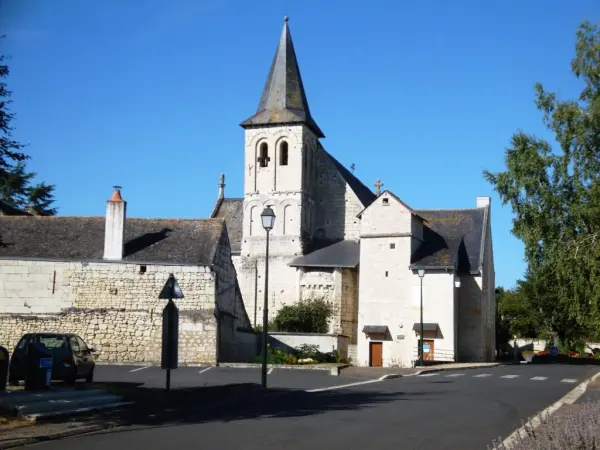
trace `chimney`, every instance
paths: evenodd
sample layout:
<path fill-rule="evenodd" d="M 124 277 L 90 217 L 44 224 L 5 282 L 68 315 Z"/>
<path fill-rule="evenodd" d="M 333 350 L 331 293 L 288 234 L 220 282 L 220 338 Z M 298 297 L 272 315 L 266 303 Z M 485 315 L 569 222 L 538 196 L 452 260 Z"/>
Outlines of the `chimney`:
<path fill-rule="evenodd" d="M 224 174 L 220 174 L 220 180 L 218 185 L 219 189 L 218 199 L 223 199 L 224 197 L 225 180 L 225 176 Z"/>
<path fill-rule="evenodd" d="M 491 197 L 487 196 L 480 196 L 476 197 L 476 207 L 478 208 L 482 208 L 488 206 L 490 206 L 491 202 Z"/>
<path fill-rule="evenodd" d="M 122 199 L 120 191 L 121 186 L 114 186 L 115 191 L 107 202 L 107 206 L 105 227 L 104 260 L 113 260 L 117 261 L 123 259 L 124 247 L 124 234 L 126 215 L 126 202 Z"/>

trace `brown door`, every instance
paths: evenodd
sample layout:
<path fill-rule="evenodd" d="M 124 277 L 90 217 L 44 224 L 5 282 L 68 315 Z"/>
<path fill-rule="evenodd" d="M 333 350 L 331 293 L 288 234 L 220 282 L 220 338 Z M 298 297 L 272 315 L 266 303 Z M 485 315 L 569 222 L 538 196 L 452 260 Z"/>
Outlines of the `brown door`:
<path fill-rule="evenodd" d="M 432 361 L 435 359 L 434 356 L 434 341 L 432 340 L 423 340 L 423 354 L 424 360 Z"/>
<path fill-rule="evenodd" d="M 372 367 L 382 367 L 382 348 L 383 342 L 370 342 L 370 360 L 369 365 Z"/>

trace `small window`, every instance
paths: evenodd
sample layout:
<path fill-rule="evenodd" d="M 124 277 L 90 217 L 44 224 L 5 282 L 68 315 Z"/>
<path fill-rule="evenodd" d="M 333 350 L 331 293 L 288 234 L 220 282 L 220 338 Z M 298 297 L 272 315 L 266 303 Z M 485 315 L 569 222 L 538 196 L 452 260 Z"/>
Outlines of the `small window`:
<path fill-rule="evenodd" d="M 144 274 L 142 273 L 146 273 L 147 269 L 147 266 L 145 265 L 140 265 L 139 268 L 139 273 Z"/>
<path fill-rule="evenodd" d="M 267 167 L 270 159 L 268 156 L 268 144 L 264 142 L 260 145 L 259 152 L 259 163 L 260 167 Z"/>
<path fill-rule="evenodd" d="M 389 198 L 383 198 L 382 201 L 383 205 L 385 206 L 389 205 Z"/>
<path fill-rule="evenodd" d="M 395 243 L 390 243 L 389 246 L 390 249 L 395 249 Z"/>
<path fill-rule="evenodd" d="M 281 166 L 287 166 L 288 164 L 288 143 L 284 141 L 280 144 L 280 156 L 279 160 Z"/>
<path fill-rule="evenodd" d="M 80 337 L 76 336 L 75 338 L 80 348 L 80 350 L 84 353 L 88 353 L 90 352 L 88 347 L 85 343 Z"/>
<path fill-rule="evenodd" d="M 388 277 L 388 271 L 385 271 L 385 277 Z"/>

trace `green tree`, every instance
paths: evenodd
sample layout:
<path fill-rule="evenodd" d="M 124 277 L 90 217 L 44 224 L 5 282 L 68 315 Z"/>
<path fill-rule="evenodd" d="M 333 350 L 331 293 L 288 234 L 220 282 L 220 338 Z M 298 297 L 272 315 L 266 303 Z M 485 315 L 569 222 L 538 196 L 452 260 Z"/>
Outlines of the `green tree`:
<path fill-rule="evenodd" d="M 13 139 L 13 129 L 11 125 L 14 115 L 9 109 L 11 92 L 7 87 L 6 79 L 10 72 L 4 55 L 0 55 L 0 199 L 13 206 L 20 209 L 30 206 L 36 209 L 40 213 L 46 215 L 54 215 L 58 211 L 53 207 L 54 199 L 54 186 L 42 182 L 34 184 L 35 173 L 27 171 L 25 163 L 30 157 L 23 152 L 25 145 Z"/>
<path fill-rule="evenodd" d="M 524 243 L 528 271 L 521 290 L 551 333 L 558 339 L 577 339 L 596 333 L 599 327 L 600 279 L 600 26 L 585 22 L 578 28 L 575 56 L 571 63 L 572 72 L 582 82 L 583 88 L 578 98 L 573 100 L 560 100 L 556 94 L 548 91 L 538 82 L 535 87 L 536 94 L 535 103 L 542 114 L 544 123 L 556 140 L 556 149 L 547 141 L 522 131 L 514 134 L 505 155 L 506 169 L 496 174 L 485 170 L 484 176 L 493 186 L 504 204 L 510 204 L 514 213 L 512 233 Z"/>
<path fill-rule="evenodd" d="M 311 333 L 327 333 L 329 328 L 328 321 L 333 312 L 333 306 L 323 298 L 310 298 L 299 302 L 295 304 L 283 306 L 279 311 L 273 321 L 273 331 Z"/>

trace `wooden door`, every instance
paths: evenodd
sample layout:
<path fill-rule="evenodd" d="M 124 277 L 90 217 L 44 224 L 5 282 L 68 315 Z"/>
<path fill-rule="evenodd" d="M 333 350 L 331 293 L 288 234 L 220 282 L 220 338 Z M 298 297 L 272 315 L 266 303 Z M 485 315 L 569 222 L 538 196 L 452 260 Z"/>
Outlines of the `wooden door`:
<path fill-rule="evenodd" d="M 423 340 L 423 354 L 424 360 L 432 361 L 435 359 L 434 356 L 434 340 Z"/>
<path fill-rule="evenodd" d="M 382 356 L 383 342 L 370 342 L 370 355 L 369 366 L 374 367 L 382 367 L 383 360 Z"/>

